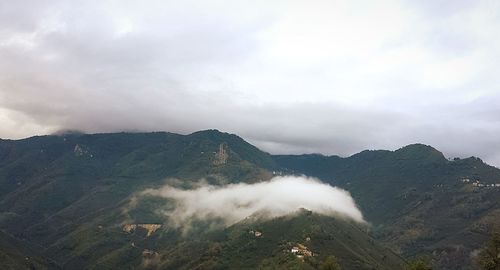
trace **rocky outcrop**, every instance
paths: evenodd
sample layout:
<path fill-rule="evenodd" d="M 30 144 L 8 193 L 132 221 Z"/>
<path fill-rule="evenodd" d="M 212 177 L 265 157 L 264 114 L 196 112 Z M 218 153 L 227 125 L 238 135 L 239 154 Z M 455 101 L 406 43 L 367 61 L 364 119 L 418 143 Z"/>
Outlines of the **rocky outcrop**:
<path fill-rule="evenodd" d="M 82 145 L 76 144 L 73 151 L 75 156 L 78 157 L 93 157 L 93 154 L 91 154 L 87 147 L 86 147 Z"/>
<path fill-rule="evenodd" d="M 152 234 L 162 227 L 162 225 L 160 224 L 125 224 L 122 229 L 124 232 L 128 233 L 132 233 L 139 227 L 144 229 L 147 230 L 147 237 L 151 236 Z"/>
<path fill-rule="evenodd" d="M 219 150 L 215 153 L 215 158 L 213 162 L 214 165 L 221 165 L 226 164 L 228 158 L 228 154 L 225 145 L 221 143 L 219 146 Z"/>

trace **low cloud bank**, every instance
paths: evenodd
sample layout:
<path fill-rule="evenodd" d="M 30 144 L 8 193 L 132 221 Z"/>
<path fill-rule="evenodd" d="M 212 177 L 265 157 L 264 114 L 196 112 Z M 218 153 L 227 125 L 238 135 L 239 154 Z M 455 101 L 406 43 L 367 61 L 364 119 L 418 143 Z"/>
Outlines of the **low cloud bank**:
<path fill-rule="evenodd" d="M 167 185 L 159 189 L 147 189 L 143 194 L 167 198 L 175 201 L 176 207 L 171 211 L 166 212 L 172 222 L 178 226 L 188 225 L 194 220 L 220 220 L 227 226 L 235 223 L 255 213 L 263 214 L 267 218 L 279 217 L 295 212 L 300 208 L 304 208 L 320 214 L 331 216 L 343 216 L 359 222 L 364 222 L 362 214 L 348 192 L 342 189 L 325 184 L 314 178 L 291 176 L 275 177 L 269 181 L 252 184 L 239 183 L 222 186 L 203 185 L 194 189 L 186 190 L 177 188 Z"/>

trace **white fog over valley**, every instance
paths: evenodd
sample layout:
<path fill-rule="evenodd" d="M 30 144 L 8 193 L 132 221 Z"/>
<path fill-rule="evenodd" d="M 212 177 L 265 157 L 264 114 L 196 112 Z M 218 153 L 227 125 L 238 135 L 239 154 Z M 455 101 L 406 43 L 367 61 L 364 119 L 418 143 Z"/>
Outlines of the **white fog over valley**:
<path fill-rule="evenodd" d="M 280 176 L 267 181 L 250 184 L 244 183 L 215 186 L 205 184 L 193 189 L 181 189 L 166 185 L 158 189 L 148 189 L 140 194 L 156 196 L 175 200 L 175 210 L 162 212 L 177 226 L 189 226 L 193 220 L 213 220 L 218 219 L 223 220 L 225 225 L 231 225 L 255 214 L 265 218 L 271 218 L 283 216 L 293 213 L 302 208 L 324 215 L 343 217 L 359 222 L 364 223 L 363 217 L 350 194 L 345 190 L 325 184 L 314 178 L 294 176 Z"/>

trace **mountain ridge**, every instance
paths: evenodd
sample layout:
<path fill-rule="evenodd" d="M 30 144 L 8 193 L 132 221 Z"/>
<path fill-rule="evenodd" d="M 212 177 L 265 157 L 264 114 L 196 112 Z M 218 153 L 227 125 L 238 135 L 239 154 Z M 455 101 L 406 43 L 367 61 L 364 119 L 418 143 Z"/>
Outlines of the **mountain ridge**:
<path fill-rule="evenodd" d="M 498 217 L 499 201 L 496 187 L 478 186 L 482 184 L 500 183 L 500 170 L 474 157 L 464 159 L 448 160 L 437 149 L 421 144 L 412 144 L 394 151 L 382 150 L 366 150 L 348 157 L 326 156 L 316 154 L 294 155 L 272 155 L 262 151 L 236 135 L 213 130 L 207 130 L 184 135 L 164 132 L 135 133 L 72 134 L 39 136 L 18 140 L 0 140 L 0 229 L 24 241 L 32 242 L 45 248 L 42 253 L 49 258 L 57 258 L 62 266 L 81 264 L 90 253 L 96 259 L 93 250 L 100 246 L 117 245 L 123 248 L 128 244 L 115 227 L 127 218 L 139 223 L 160 222 L 151 209 L 161 206 L 161 202 L 151 200 L 141 203 L 138 209 L 125 216 L 121 210 L 137 190 L 163 185 L 165 179 L 172 178 L 180 179 L 182 186 L 188 188 L 199 179 L 205 179 L 209 184 L 218 185 L 243 182 L 250 183 L 269 180 L 275 175 L 302 174 L 318 178 L 325 182 L 348 190 L 372 225 L 370 232 L 379 241 L 406 257 L 421 254 L 429 256 L 436 267 L 449 267 L 450 256 L 462 256 L 453 260 L 465 270 L 471 263 L 469 255 L 485 241 L 488 232 L 500 224 Z M 215 163 L 222 148 L 226 157 Z M 457 251 L 451 252 L 453 246 L 462 247 Z M 109 240 L 95 239 L 96 234 Z"/>
<path fill-rule="evenodd" d="M 46 138 L 61 137 L 99 136 L 118 135 L 169 135 L 187 137 L 207 137 L 221 141 L 223 137 L 228 138 L 232 138 L 249 145 L 253 148 L 270 155 L 277 156 L 321 156 L 331 158 L 350 158 L 369 153 L 375 153 L 394 152 L 403 154 L 406 153 L 411 153 L 412 155 L 421 154 L 425 154 L 434 155 L 440 159 L 447 159 L 444 154 L 432 146 L 427 144 L 418 142 L 405 145 L 395 150 L 377 149 L 365 149 L 347 156 L 342 156 L 334 154 L 313 153 L 301 154 L 271 154 L 256 147 L 249 143 L 244 139 L 236 134 L 222 131 L 215 129 L 207 129 L 184 134 L 165 131 L 158 131 L 144 132 L 140 131 L 134 132 L 130 132 L 124 131 L 118 132 L 84 133 L 80 131 L 61 132 L 57 132 L 53 134 L 45 135 L 37 135 L 29 137 L 17 139 L 6 139 L 0 138 L 0 142 L 19 142 L 37 140 L 42 140 Z M 471 157 L 457 158 L 453 159 L 463 160 L 474 159 L 484 162 L 482 159 L 476 156 L 469 156 Z M 497 167 L 493 165 L 485 163 L 490 166 Z"/>

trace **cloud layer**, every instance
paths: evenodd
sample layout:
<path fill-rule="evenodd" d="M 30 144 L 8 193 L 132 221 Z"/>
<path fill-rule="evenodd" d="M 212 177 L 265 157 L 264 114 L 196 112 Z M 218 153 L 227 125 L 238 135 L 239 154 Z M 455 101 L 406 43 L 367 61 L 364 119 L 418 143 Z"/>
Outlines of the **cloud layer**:
<path fill-rule="evenodd" d="M 499 75 L 500 38 L 494 34 L 500 27 L 500 3 L 496 1 L 318 1 L 168 1 L 122 1 L 0 0 L 0 138 L 15 138 L 49 133 L 62 129 L 77 129 L 89 132 L 132 131 L 167 131 L 187 133 L 202 129 L 215 128 L 238 134 L 262 148 L 275 153 L 316 152 L 347 155 L 366 149 L 396 149 L 403 145 L 418 142 L 433 145 L 451 157 L 477 155 L 500 167 L 500 152 L 495 146 L 500 145 L 500 79 Z"/>
<path fill-rule="evenodd" d="M 340 216 L 352 219 L 358 222 L 364 222 L 362 216 L 353 199 L 347 191 L 325 184 L 313 178 L 291 176 L 275 177 L 269 181 L 252 184 L 243 183 L 219 186 L 204 185 L 194 189 L 184 190 L 167 185 L 159 189 L 150 189 L 141 193 L 175 200 L 175 210 L 164 212 L 176 226 L 189 226 L 192 221 L 201 220 L 222 220 L 225 225 L 233 224 L 255 214 L 262 215 L 266 218 L 278 217 L 290 214 L 304 208 L 320 214 L 332 216 Z"/>

